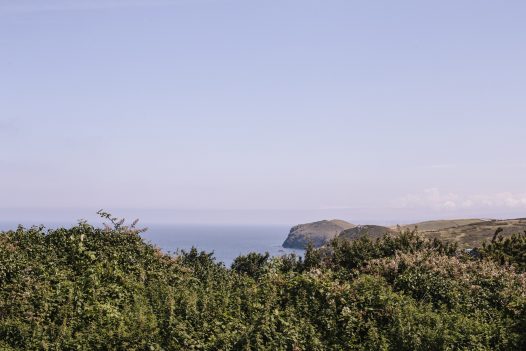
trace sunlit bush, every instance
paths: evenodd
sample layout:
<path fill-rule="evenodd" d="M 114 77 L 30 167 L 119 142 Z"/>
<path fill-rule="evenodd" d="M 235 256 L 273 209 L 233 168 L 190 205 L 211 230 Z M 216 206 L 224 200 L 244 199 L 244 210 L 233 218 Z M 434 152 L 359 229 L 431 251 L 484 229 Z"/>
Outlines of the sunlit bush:
<path fill-rule="evenodd" d="M 280 258 L 254 253 L 238 257 L 230 269 L 215 260 L 212 254 L 193 249 L 168 255 L 141 239 L 140 230 L 102 212 L 111 224 L 106 228 L 96 228 L 86 223 L 48 231 L 41 227 L 27 229 L 21 228 L 0 234 L 0 350 L 511 350 L 526 349 L 526 276 L 524 272 L 524 236 L 516 236 L 508 242 L 498 239 L 482 248 L 479 255 L 466 255 L 454 245 L 424 238 L 412 231 L 375 240 L 363 238 L 353 242 L 337 241 L 322 249 L 309 248 L 303 258 L 291 255 Z"/>

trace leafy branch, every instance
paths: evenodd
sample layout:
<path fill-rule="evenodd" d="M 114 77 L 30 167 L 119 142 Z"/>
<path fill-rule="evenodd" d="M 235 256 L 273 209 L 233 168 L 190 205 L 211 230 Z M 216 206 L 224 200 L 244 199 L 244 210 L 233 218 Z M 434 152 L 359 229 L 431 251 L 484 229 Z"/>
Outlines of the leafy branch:
<path fill-rule="evenodd" d="M 125 218 L 121 218 L 115 217 L 110 213 L 102 209 L 96 212 L 101 218 L 106 219 L 110 221 L 110 223 L 102 223 L 107 231 L 116 230 L 116 231 L 132 233 L 137 234 L 142 233 L 148 230 L 148 227 L 138 228 L 137 225 L 140 219 L 136 219 L 129 225 L 125 225 Z"/>

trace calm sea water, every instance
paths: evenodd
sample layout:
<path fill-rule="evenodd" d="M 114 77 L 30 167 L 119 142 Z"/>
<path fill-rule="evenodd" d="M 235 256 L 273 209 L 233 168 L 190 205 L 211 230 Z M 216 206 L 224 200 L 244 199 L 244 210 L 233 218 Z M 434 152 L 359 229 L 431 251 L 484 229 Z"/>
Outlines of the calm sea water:
<path fill-rule="evenodd" d="M 172 252 L 178 249 L 190 250 L 193 245 L 200 250 L 210 252 L 214 252 L 214 257 L 229 266 L 237 256 L 251 252 L 257 252 L 261 253 L 268 252 L 274 256 L 290 253 L 303 254 L 303 250 L 286 249 L 281 246 L 291 228 L 284 226 L 228 226 L 224 225 L 216 226 L 182 225 L 150 225 L 147 232 L 142 234 L 145 239 L 158 246 L 165 251 Z"/>
<path fill-rule="evenodd" d="M 145 240 L 157 246 L 166 252 L 175 252 L 179 249 L 189 250 L 193 247 L 208 252 L 213 252 L 217 261 L 223 262 L 226 266 L 230 265 L 237 256 L 251 252 L 257 252 L 261 253 L 268 252 L 273 256 L 277 256 L 289 253 L 303 254 L 303 250 L 286 249 L 281 246 L 291 228 L 286 226 L 268 226 L 206 225 L 169 225 L 149 224 L 147 232 L 141 234 Z M 17 223 L 0 223 L 0 230 L 16 229 Z M 69 227 L 72 223 L 46 223 L 46 227 L 53 228 L 63 225 Z"/>

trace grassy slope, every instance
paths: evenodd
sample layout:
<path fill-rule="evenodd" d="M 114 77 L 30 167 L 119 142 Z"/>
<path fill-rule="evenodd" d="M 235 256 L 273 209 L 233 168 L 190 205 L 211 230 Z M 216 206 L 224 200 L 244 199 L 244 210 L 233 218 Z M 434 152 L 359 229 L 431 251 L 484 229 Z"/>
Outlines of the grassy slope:
<path fill-rule="evenodd" d="M 300 226 L 299 231 L 290 239 L 301 240 L 305 243 L 309 240 L 313 241 L 317 246 L 321 246 L 333 237 L 336 226 L 342 227 L 346 230 L 341 231 L 338 237 L 350 240 L 354 240 L 362 236 L 367 236 L 373 239 L 379 238 L 385 234 L 393 233 L 399 230 L 412 230 L 416 228 L 418 232 L 429 238 L 435 238 L 446 241 L 457 242 L 461 248 L 468 248 L 479 247 L 484 240 L 491 240 L 495 232 L 498 228 L 502 228 L 501 236 L 506 238 L 514 234 L 522 233 L 526 231 L 526 218 L 502 220 L 488 219 L 474 219 L 434 220 L 392 227 L 387 227 L 372 225 L 361 225 L 355 226 L 349 223 L 339 220 L 323 221 L 311 223 Z M 329 236 L 327 229 L 327 225 L 332 231 Z M 296 247 L 303 247 L 303 244 Z"/>
<path fill-rule="evenodd" d="M 343 231 L 337 236 L 343 239 L 354 240 L 359 238 L 362 236 L 366 236 L 372 239 L 376 239 L 382 237 L 386 234 L 392 234 L 397 232 L 393 229 L 382 226 L 372 225 L 365 225 L 361 226 L 357 226 Z"/>
<path fill-rule="evenodd" d="M 401 226 L 402 229 L 413 229 L 417 227 L 419 231 L 423 232 L 428 231 L 434 231 L 457 227 L 483 222 L 485 220 L 477 219 L 456 219 L 452 220 L 437 220 L 427 221 L 411 224 Z"/>
<path fill-rule="evenodd" d="M 339 226 L 343 228 L 344 230 L 355 227 L 355 225 L 346 221 L 337 219 L 333 219 L 333 220 L 328 221 Z"/>
<path fill-rule="evenodd" d="M 443 240 L 458 242 L 461 247 L 469 248 L 480 246 L 484 240 L 491 240 L 495 232 L 499 228 L 503 229 L 500 235 L 504 237 L 508 237 L 516 233 L 523 233 L 526 229 L 526 218 L 520 219 L 498 220 L 467 219 L 430 221 L 401 226 L 402 229 L 412 229 L 416 226 L 418 231 L 432 238 L 437 238 Z"/>

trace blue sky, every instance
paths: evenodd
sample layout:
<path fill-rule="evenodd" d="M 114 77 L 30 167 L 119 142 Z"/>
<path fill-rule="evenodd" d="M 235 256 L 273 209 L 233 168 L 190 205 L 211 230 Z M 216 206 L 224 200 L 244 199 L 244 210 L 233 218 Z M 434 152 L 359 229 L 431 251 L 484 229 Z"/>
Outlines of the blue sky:
<path fill-rule="evenodd" d="M 526 3 L 519 1 L 246 1 L 221 0 L 49 1 L 0 1 L 0 220 L 87 216 L 102 207 L 120 214 L 134 213 L 147 221 L 270 223 L 287 223 L 337 217 L 353 221 L 384 221 L 472 216 L 520 216 L 526 212 L 526 103 Z"/>

